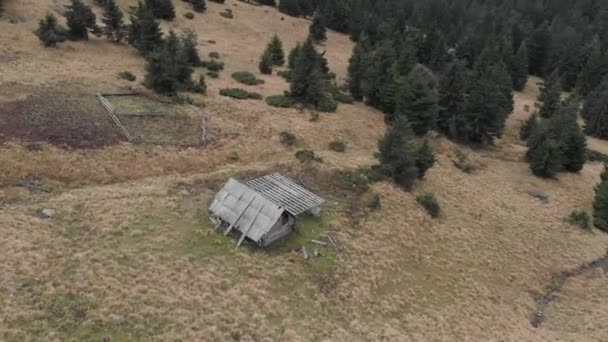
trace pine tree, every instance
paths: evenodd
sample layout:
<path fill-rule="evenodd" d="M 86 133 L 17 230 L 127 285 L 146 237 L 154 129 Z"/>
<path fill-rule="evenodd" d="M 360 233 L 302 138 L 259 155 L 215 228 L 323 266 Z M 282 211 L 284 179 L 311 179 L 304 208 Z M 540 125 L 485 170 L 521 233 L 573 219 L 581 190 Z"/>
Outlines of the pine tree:
<path fill-rule="evenodd" d="M 386 174 L 407 191 L 412 191 L 415 180 L 419 175 L 419 171 L 416 165 L 416 152 L 413 143 L 413 134 L 409 125 L 405 117 L 399 117 L 389 128 L 383 139 L 379 143 L 379 157 L 382 168 Z"/>
<path fill-rule="evenodd" d="M 416 160 L 415 164 L 418 169 L 418 179 L 423 179 L 426 174 L 427 170 L 433 167 L 436 161 L 434 152 L 430 144 L 428 139 L 424 139 L 423 143 L 419 146 L 416 152 Z"/>
<path fill-rule="evenodd" d="M 608 166 L 605 166 L 603 171 L 600 176 L 600 183 L 596 185 L 595 190 L 595 194 L 593 206 L 593 222 L 596 227 L 604 231 L 608 232 Z"/>
<path fill-rule="evenodd" d="M 567 106 L 562 106 L 547 123 L 547 135 L 558 143 L 561 154 L 561 160 L 563 169 L 570 172 L 577 172 L 582 169 L 587 160 L 586 152 L 587 148 L 585 135 L 582 132 L 577 122 L 578 104 L 574 103 Z"/>
<path fill-rule="evenodd" d="M 546 22 L 537 27 L 528 43 L 529 68 L 530 73 L 539 76 L 543 76 L 547 66 L 546 63 L 550 54 L 551 36 L 548 23 Z"/>
<path fill-rule="evenodd" d="M 263 5 L 272 6 L 272 7 L 276 6 L 275 0 L 258 0 L 259 3 Z"/>
<path fill-rule="evenodd" d="M 45 18 L 40 20 L 38 29 L 35 32 L 35 33 L 41 41 L 45 47 L 52 47 L 56 46 L 56 44 L 65 40 L 64 33 L 65 29 L 60 27 L 57 22 L 57 18 L 52 14 L 48 14 Z"/>
<path fill-rule="evenodd" d="M 96 17 L 91 8 L 83 3 L 81 0 L 71 0 L 71 4 L 65 6 L 66 10 L 65 14 L 70 37 L 75 40 L 87 40 L 89 31 L 97 32 L 98 28 L 96 24 Z"/>
<path fill-rule="evenodd" d="M 548 118 L 552 116 L 558 109 L 560 105 L 561 101 L 561 86 L 559 76 L 555 70 L 546 80 L 543 86 L 541 87 L 541 91 L 538 100 L 542 102 L 539 113 L 543 118 Z"/>
<path fill-rule="evenodd" d="M 540 128 L 540 120 L 539 116 L 537 112 L 534 112 L 524 123 L 520 129 L 520 139 L 524 141 L 528 140 L 531 135 L 534 134 L 535 131 Z"/>
<path fill-rule="evenodd" d="M 195 67 L 201 65 L 201 60 L 198 52 L 197 45 L 197 35 L 195 31 L 191 30 L 186 30 L 179 37 L 181 45 L 181 50 L 187 63 L 191 66 Z"/>
<path fill-rule="evenodd" d="M 318 54 L 314 48 L 314 44 L 311 39 L 307 39 L 301 48 L 294 63 L 290 91 L 292 96 L 303 103 L 317 105 L 323 96 L 323 75 L 318 64 Z"/>
<path fill-rule="evenodd" d="M 387 103 L 386 99 L 383 100 L 387 86 L 391 85 L 395 78 L 395 73 L 393 67 L 395 66 L 397 58 L 395 48 L 392 40 L 384 39 L 375 50 L 369 53 L 369 59 L 365 63 L 366 67 L 363 71 L 363 75 L 361 81 L 361 86 L 362 94 L 366 99 L 368 104 L 374 107 L 382 109 L 382 102 Z M 390 110 L 384 112 L 390 113 Z"/>
<path fill-rule="evenodd" d="M 155 18 L 167 20 L 172 21 L 175 17 L 175 10 L 173 5 L 172 0 L 145 0 L 145 4 L 147 8 L 151 9 L 153 13 Z"/>
<path fill-rule="evenodd" d="M 290 16 L 297 16 L 301 14 L 301 10 L 298 3 L 298 0 L 279 0 L 279 3 L 278 8 L 280 12 L 286 14 Z"/>
<path fill-rule="evenodd" d="M 192 7 L 195 12 L 199 12 L 199 13 L 207 11 L 206 10 L 206 1 L 204 0 L 190 0 Z"/>
<path fill-rule="evenodd" d="M 553 139 L 549 138 L 546 129 L 541 128 L 532 134 L 528 141 L 528 146 L 529 148 L 526 154 L 526 158 L 529 162 L 530 168 L 535 175 L 540 177 L 549 178 L 554 176 L 562 169 L 562 154 L 558 143 Z"/>
<path fill-rule="evenodd" d="M 160 30 L 159 23 L 157 22 L 151 9 L 148 8 L 140 1 L 134 11 L 130 18 L 131 24 L 128 31 L 128 42 L 136 48 L 142 55 L 146 55 L 162 44 L 162 34 Z"/>
<path fill-rule="evenodd" d="M 366 54 L 369 47 L 367 38 L 364 34 L 359 40 L 353 49 L 352 55 L 349 59 L 348 72 L 348 84 L 351 95 L 357 100 L 361 100 L 363 97 L 361 86 L 364 71 L 366 67 L 365 63 L 366 61 Z"/>
<path fill-rule="evenodd" d="M 101 21 L 105 24 L 103 31 L 107 38 L 117 42 L 121 41 L 125 36 L 125 26 L 123 20 L 123 14 L 119 8 L 116 4 L 115 0 L 106 0 L 103 17 Z"/>
<path fill-rule="evenodd" d="M 439 95 L 439 108 L 437 124 L 439 129 L 453 139 L 459 138 L 458 127 L 465 127 L 468 123 L 465 121 L 464 112 L 466 108 L 466 90 L 468 86 L 467 78 L 468 80 L 467 70 L 465 66 L 462 62 L 454 62 L 449 65 L 440 81 L 438 93 Z"/>
<path fill-rule="evenodd" d="M 577 87 L 578 92 L 583 95 L 586 95 L 598 86 L 602 80 L 604 76 L 608 74 L 608 56 L 604 53 L 602 53 L 601 46 L 597 37 L 592 42 L 589 56 L 578 78 Z"/>
<path fill-rule="evenodd" d="M 585 121 L 585 133 L 602 139 L 608 139 L 608 77 L 606 77 L 596 89 L 589 93 L 585 100 L 582 113 L 583 118 Z"/>
<path fill-rule="evenodd" d="M 278 36 L 274 35 L 271 40 L 268 44 L 266 49 L 270 55 L 272 60 L 272 64 L 278 66 L 283 66 L 285 63 L 285 56 L 282 42 Z"/>
<path fill-rule="evenodd" d="M 309 34 L 313 41 L 318 44 L 327 40 L 327 31 L 324 20 L 323 16 L 318 13 L 315 15 L 311 24 L 309 27 Z"/>
<path fill-rule="evenodd" d="M 511 75 L 513 82 L 513 89 L 517 91 L 522 91 L 525 87 L 527 83 L 529 66 L 527 48 L 524 41 L 519 48 L 517 52 L 513 57 L 511 64 Z"/>
<path fill-rule="evenodd" d="M 269 52 L 268 50 L 265 50 L 260 59 L 259 66 L 259 71 L 263 74 L 268 74 L 268 75 L 272 73 L 272 69 L 273 63 L 272 56 Z"/>
<path fill-rule="evenodd" d="M 298 44 L 293 48 L 290 51 L 288 57 L 288 68 L 293 70 L 295 66 L 295 62 L 300 52 L 301 48 L 301 44 L 300 43 L 296 43 Z"/>
<path fill-rule="evenodd" d="M 438 98 L 435 79 L 431 71 L 422 65 L 417 65 L 409 74 L 403 86 L 398 98 L 397 107 L 394 114 L 390 119 L 395 119 L 403 116 L 407 118 L 415 134 L 420 135 L 424 135 L 431 129 L 435 128 L 438 110 Z"/>
<path fill-rule="evenodd" d="M 157 92 L 170 95 L 174 94 L 179 90 L 186 90 L 194 88 L 191 78 L 193 71 L 179 37 L 171 30 L 160 48 L 149 54 L 146 58 L 146 64 L 145 68 L 146 72 L 144 83 L 147 87 L 152 89 Z"/>

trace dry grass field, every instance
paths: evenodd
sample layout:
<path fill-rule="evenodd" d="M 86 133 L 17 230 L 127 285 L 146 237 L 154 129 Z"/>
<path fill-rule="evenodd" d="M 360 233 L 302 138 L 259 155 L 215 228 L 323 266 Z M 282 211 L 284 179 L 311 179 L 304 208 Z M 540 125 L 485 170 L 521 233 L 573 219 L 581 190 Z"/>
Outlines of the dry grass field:
<path fill-rule="evenodd" d="M 176 1 L 177 19 L 163 25 L 164 30 L 194 29 L 198 34 L 201 56 L 216 50 L 227 66 L 218 79 L 208 78 L 208 95 L 191 95 L 196 105 L 175 105 L 175 112 L 197 123 L 203 115 L 210 117 L 214 141 L 206 147 L 126 144 L 116 133 L 93 95 L 100 91 L 145 91 L 141 85 L 144 61 L 129 47 L 94 38 L 86 42 L 67 42 L 45 50 L 32 33 L 44 13 L 62 10 L 63 0 L 8 0 L 0 25 L 0 267 L 0 341 L 131 341 L 135 340 L 184 341 L 602 341 L 608 340 L 608 277 L 598 268 L 568 280 L 544 313 L 544 323 L 536 329 L 530 323 L 537 301 L 556 275 L 606 255 L 608 235 L 571 226 L 565 219 L 575 209 L 591 210 L 593 189 L 603 165 L 589 162 L 579 174 L 560 174 L 556 180 L 534 178 L 522 158 L 526 148 L 517 138 L 519 127 L 534 106 L 540 80 L 532 78 L 524 92 L 515 94 L 516 109 L 507 122 L 507 133 L 491 150 L 475 151 L 436 136 L 433 141 L 439 162 L 412 193 L 406 193 L 387 182 L 377 183 L 362 195 L 341 187 L 335 171 L 373 165 L 377 142 L 386 129 L 381 114 L 361 104 L 341 104 L 336 113 L 322 114 L 318 122 L 309 122 L 310 112 L 269 107 L 262 101 L 238 101 L 218 95 L 220 87 L 242 87 L 267 95 L 279 94 L 289 86 L 278 76 L 257 75 L 266 82 L 256 86 L 238 85 L 229 75 L 235 71 L 257 71 L 257 60 L 271 34 L 279 34 L 288 50 L 307 35 L 307 20 L 284 17 L 273 9 L 227 0 L 225 5 L 208 2 L 208 11 L 188 21 L 182 14 L 190 10 L 186 2 Z M 235 249 L 235 240 L 214 232 L 206 216 L 206 206 L 222 182 L 232 176 L 243 177 L 278 170 L 300 179 L 328 200 L 321 218 L 303 220 L 295 237 L 271 250 Z M 83 108 L 78 119 L 92 124 L 90 136 L 76 130 L 61 146 L 50 145 L 44 131 L 29 130 L 9 115 L 40 113 L 58 103 L 68 108 Z M 330 32 L 326 50 L 331 68 L 343 81 L 352 45 L 345 35 Z M 318 247 L 324 256 L 306 260 L 294 250 L 324 236 L 331 230 L 340 241 L 336 250 Z M 434 220 L 415 202 L 416 194 L 433 191 L 441 201 L 442 215 Z M 292 155 L 300 148 L 313 149 L 324 161 L 301 165 Z M 479 168 L 468 175 L 452 165 L 457 154 L 464 152 Z M 43 120 L 62 128 L 75 113 L 59 111 Z M 284 147 L 279 141 L 279 132 L 286 130 L 297 135 L 296 147 Z M 347 153 L 331 152 L 327 145 L 336 138 L 347 143 Z M 382 208 L 374 211 L 363 209 L 373 194 L 381 195 Z M 138 81 L 130 83 L 116 77 L 122 71 L 134 72 Z M 39 213 L 43 208 L 57 209 L 57 217 L 43 220 Z M 608 143 L 589 139 L 592 148 L 608 152 Z M 231 21 L 217 14 L 228 6 L 236 16 Z M 71 146 L 76 139 L 90 139 L 91 146 Z M 136 1 L 120 0 L 124 11 Z M 543 202 L 532 196 L 541 192 L 549 199 Z M 42 187 L 26 187 L 34 181 Z"/>

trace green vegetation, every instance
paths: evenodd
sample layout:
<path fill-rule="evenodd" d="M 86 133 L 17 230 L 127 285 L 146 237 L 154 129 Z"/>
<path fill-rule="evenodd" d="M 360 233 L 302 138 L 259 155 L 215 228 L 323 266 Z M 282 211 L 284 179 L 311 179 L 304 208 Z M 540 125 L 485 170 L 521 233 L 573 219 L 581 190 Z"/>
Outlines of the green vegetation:
<path fill-rule="evenodd" d="M 228 19 L 233 19 L 234 17 L 233 13 L 231 9 L 226 9 L 218 14 L 221 16 Z"/>
<path fill-rule="evenodd" d="M 286 95 L 271 95 L 273 96 L 268 96 L 265 100 L 267 104 L 274 107 L 285 108 L 290 108 L 296 105 L 297 103 L 295 100 L 290 97 Z"/>
<path fill-rule="evenodd" d="M 337 140 L 333 141 L 332 140 L 329 144 L 329 149 L 335 152 L 344 153 L 346 150 L 346 145 L 344 142 Z"/>
<path fill-rule="evenodd" d="M 469 174 L 475 171 L 476 169 L 475 165 L 468 159 L 468 155 L 460 149 L 456 149 L 455 152 L 456 159 L 452 161 L 454 166 L 466 173 Z"/>
<path fill-rule="evenodd" d="M 124 72 L 120 72 L 118 75 L 119 78 L 122 79 L 132 82 L 136 80 L 136 76 L 130 72 L 128 71 L 122 71 Z"/>
<path fill-rule="evenodd" d="M 434 194 L 430 193 L 425 193 L 427 194 L 420 195 L 416 197 L 416 201 L 425 208 L 425 210 L 432 216 L 430 217 L 436 218 L 439 216 L 440 212 L 440 205 L 437 199 Z"/>
<path fill-rule="evenodd" d="M 296 159 L 303 163 L 315 160 L 316 158 L 314 151 L 306 149 L 302 149 L 304 150 L 298 150 L 295 154 Z"/>
<path fill-rule="evenodd" d="M 608 232 L 608 166 L 605 166 L 603 171 L 600 176 L 600 182 L 595 188 L 595 194 L 593 206 L 593 223 L 597 228 L 602 230 Z"/>
<path fill-rule="evenodd" d="M 224 63 L 220 61 L 214 60 L 216 59 L 212 59 L 207 61 L 202 61 L 200 65 L 210 71 L 218 72 L 224 69 Z"/>
<path fill-rule="evenodd" d="M 70 4 L 65 6 L 66 9 L 65 14 L 69 37 L 74 40 L 87 40 L 89 32 L 98 33 L 100 28 L 96 24 L 96 17 L 91 8 L 83 3 L 81 0 L 71 0 Z"/>
<path fill-rule="evenodd" d="M 66 29 L 61 27 L 58 23 L 56 18 L 53 14 L 48 14 L 44 19 L 40 20 L 38 29 L 35 32 L 35 33 L 45 47 L 53 47 L 57 45 L 57 43 L 65 41 L 66 37 Z"/>
<path fill-rule="evenodd" d="M 254 92 L 250 92 L 240 88 L 225 88 L 220 90 L 220 95 L 242 100 L 245 99 L 250 99 L 261 100 L 263 97 L 259 94 Z"/>
<path fill-rule="evenodd" d="M 284 131 L 280 132 L 280 142 L 284 145 L 289 146 L 293 146 L 296 142 L 296 136 L 292 133 L 287 131 Z"/>
<path fill-rule="evenodd" d="M 578 226 L 583 229 L 589 229 L 590 227 L 590 223 L 591 219 L 589 215 L 586 211 L 582 210 L 575 210 L 568 216 L 568 221 L 570 224 Z"/>
<path fill-rule="evenodd" d="M 239 82 L 248 85 L 254 85 L 263 84 L 265 80 L 258 79 L 253 73 L 245 71 L 241 71 L 239 72 L 235 72 L 231 75 L 233 79 L 234 79 Z"/>

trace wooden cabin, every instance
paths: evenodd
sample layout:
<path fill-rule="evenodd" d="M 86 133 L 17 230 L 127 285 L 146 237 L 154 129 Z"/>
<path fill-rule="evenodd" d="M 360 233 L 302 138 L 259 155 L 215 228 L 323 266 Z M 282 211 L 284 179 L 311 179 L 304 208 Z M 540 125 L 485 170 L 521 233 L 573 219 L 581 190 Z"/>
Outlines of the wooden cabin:
<path fill-rule="evenodd" d="M 223 228 L 225 236 L 236 231 L 241 234 L 237 244 L 239 246 L 246 239 L 262 247 L 266 247 L 286 237 L 294 231 L 297 216 L 307 212 L 311 214 L 318 215 L 324 200 L 318 196 L 310 192 L 290 179 L 276 173 L 243 182 L 231 178 L 216 195 L 209 208 L 210 215 L 216 224 L 216 228 Z"/>

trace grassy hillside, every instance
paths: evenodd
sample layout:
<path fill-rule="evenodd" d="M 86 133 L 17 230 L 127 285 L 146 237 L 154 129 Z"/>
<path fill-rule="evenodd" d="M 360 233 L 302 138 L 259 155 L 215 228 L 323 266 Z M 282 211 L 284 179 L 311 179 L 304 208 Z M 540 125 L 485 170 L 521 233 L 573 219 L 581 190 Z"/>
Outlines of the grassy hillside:
<path fill-rule="evenodd" d="M 229 99 L 218 94 L 222 87 L 242 87 L 267 95 L 279 94 L 289 86 L 281 77 L 258 75 L 257 60 L 271 34 L 278 33 L 288 50 L 307 35 L 308 21 L 284 16 L 269 7 L 257 7 L 233 0 L 221 5 L 208 1 L 208 11 L 188 21 L 182 14 L 190 10 L 186 2 L 176 1 L 177 18 L 162 29 L 194 29 L 198 34 L 200 54 L 217 51 L 227 66 L 218 79 L 208 78 L 208 95 L 191 95 L 196 105 L 175 105 L 176 114 L 197 125 L 203 115 L 211 119 L 214 141 L 208 147 L 178 147 L 170 145 L 130 145 L 119 139 L 93 94 L 99 91 L 142 90 L 143 60 L 132 48 L 94 38 L 86 42 L 65 42 L 57 48 L 44 49 L 32 32 L 45 12 L 61 12 L 63 0 L 20 1 L 8 0 L 0 24 L 0 135 L 0 272 L 0 340 L 100 340 L 107 336 L 113 341 L 148 340 L 273 341 L 532 340 L 601 341 L 606 337 L 608 312 L 603 301 L 608 295 L 608 286 L 600 268 L 569 280 L 544 312 L 545 320 L 539 329 L 529 324 L 538 300 L 555 275 L 605 255 L 608 236 L 595 230 L 584 231 L 567 223 L 566 218 L 574 209 L 590 210 L 594 185 L 603 166 L 589 162 L 579 174 L 560 174 L 556 180 L 534 178 L 522 158 L 526 148 L 517 138 L 519 127 L 534 106 L 540 79 L 531 79 L 525 91 L 515 95 L 515 112 L 508 118 L 506 135 L 490 150 L 473 151 L 435 135 L 432 139 L 439 161 L 412 193 L 405 193 L 388 182 L 378 183 L 362 194 L 344 186 L 336 172 L 373 164 L 378 140 L 385 130 L 382 114 L 361 104 L 341 104 L 336 113 L 321 114 L 319 122 L 311 122 L 308 110 L 271 108 L 262 101 Z M 230 176 L 242 177 L 276 170 L 298 178 L 329 201 L 320 218 L 302 220 L 297 236 L 272 250 L 234 249 L 235 241 L 213 231 L 205 208 L 219 186 Z M 49 124 L 76 131 L 92 122 L 92 135 L 105 137 L 102 147 L 91 149 L 63 148 L 16 139 L 12 128 L 20 126 L 27 137 L 29 123 L 34 127 L 41 109 L 53 108 Z M 347 36 L 331 32 L 326 47 L 330 67 L 343 81 L 352 46 Z M 416 195 L 433 191 L 441 202 L 442 214 L 433 220 L 415 200 Z M 229 77 L 234 71 L 253 71 L 265 84 L 244 87 Z M 302 164 L 292 156 L 299 148 L 313 149 L 324 161 Z M 312 246 L 310 239 L 323 239 L 330 230 L 340 241 L 336 250 Z M 454 166 L 457 155 L 464 153 L 478 169 L 466 174 Z M 319 249 L 323 257 L 306 260 L 295 250 L 303 245 Z M 295 148 L 280 144 L 281 131 L 291 131 L 298 138 Z M 347 143 L 346 153 L 332 152 L 327 145 L 336 138 Z M 380 194 L 382 207 L 374 212 L 366 208 L 373 194 Z M 122 70 L 134 73 L 138 79 L 134 84 L 116 77 Z M 38 213 L 45 208 L 57 209 L 57 217 L 43 220 Z M 231 7 L 236 18 L 228 20 L 217 13 Z M 593 149 L 608 151 L 608 143 L 592 140 Z M 29 119 L 16 125 L 10 116 L 17 114 Z M 118 1 L 124 11 L 136 1 Z M 36 180 L 42 187 L 26 187 Z M 542 192 L 547 201 L 536 198 Z"/>

